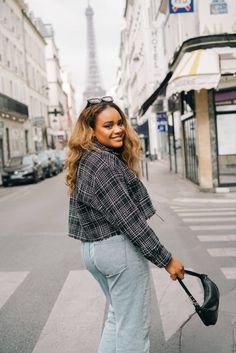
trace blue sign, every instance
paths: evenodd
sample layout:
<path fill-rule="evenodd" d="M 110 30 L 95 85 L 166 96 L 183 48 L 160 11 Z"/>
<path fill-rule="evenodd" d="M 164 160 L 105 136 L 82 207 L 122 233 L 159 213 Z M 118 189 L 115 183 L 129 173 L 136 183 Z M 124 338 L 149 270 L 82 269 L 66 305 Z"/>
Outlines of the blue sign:
<path fill-rule="evenodd" d="M 166 122 L 167 120 L 167 113 L 165 112 L 157 112 L 157 122 Z"/>
<path fill-rule="evenodd" d="M 158 128 L 159 132 L 164 132 L 168 130 L 166 128 L 168 127 L 165 125 L 162 124 L 158 125 Z"/>
<path fill-rule="evenodd" d="M 189 13 L 194 11 L 193 0 L 169 0 L 169 11 L 171 14 L 182 13 Z"/>
<path fill-rule="evenodd" d="M 210 5 L 210 13 L 214 15 L 215 14 L 223 14 L 228 13 L 228 6 L 226 2 L 224 1 L 226 0 L 213 0 Z"/>

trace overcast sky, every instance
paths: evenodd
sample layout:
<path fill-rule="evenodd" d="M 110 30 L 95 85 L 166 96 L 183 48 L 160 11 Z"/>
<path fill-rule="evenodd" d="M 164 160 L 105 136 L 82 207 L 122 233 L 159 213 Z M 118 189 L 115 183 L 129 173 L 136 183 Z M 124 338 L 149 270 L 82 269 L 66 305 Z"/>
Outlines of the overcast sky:
<path fill-rule="evenodd" d="M 87 58 L 86 49 L 86 23 L 85 10 L 89 0 L 25 0 L 29 6 L 29 10 L 33 12 L 35 17 L 41 17 L 44 23 L 52 23 L 55 34 L 55 41 L 60 53 L 61 66 L 66 66 L 72 77 L 72 81 L 76 91 L 77 108 L 80 109 L 81 99 L 82 94 L 85 88 L 86 78 L 86 62 Z M 123 17 L 125 0 L 90 0 L 90 4 L 94 10 L 94 24 L 96 35 L 97 52 L 102 80 L 103 85 L 106 90 L 111 90 L 115 83 L 115 76 L 118 63 L 118 59 L 120 40 L 120 31 L 124 23 Z"/>

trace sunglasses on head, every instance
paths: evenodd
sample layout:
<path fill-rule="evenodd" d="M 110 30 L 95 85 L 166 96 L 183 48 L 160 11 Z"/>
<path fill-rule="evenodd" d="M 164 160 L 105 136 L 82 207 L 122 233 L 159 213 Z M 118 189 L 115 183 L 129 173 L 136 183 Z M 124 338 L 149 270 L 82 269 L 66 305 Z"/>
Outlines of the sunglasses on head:
<path fill-rule="evenodd" d="M 113 98 L 110 96 L 106 96 L 102 97 L 96 97 L 87 99 L 87 106 L 85 107 L 88 107 L 94 104 L 105 103 L 111 103 L 113 102 Z"/>

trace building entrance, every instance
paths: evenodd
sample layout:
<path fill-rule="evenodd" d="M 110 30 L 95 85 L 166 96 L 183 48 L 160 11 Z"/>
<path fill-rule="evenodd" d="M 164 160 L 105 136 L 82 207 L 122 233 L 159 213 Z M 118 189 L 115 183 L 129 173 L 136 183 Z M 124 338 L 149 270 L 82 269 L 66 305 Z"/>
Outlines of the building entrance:
<path fill-rule="evenodd" d="M 198 179 L 198 157 L 196 151 L 196 120 L 193 116 L 183 121 L 184 144 L 185 146 L 185 159 L 186 177 L 195 183 L 198 184 L 199 180 Z"/>

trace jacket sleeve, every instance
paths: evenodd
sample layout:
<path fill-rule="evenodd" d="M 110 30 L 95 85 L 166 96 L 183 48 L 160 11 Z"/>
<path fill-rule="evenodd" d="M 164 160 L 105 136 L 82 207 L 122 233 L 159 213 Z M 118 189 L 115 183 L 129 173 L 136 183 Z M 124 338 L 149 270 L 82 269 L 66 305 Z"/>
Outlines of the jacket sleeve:
<path fill-rule="evenodd" d="M 94 180 L 94 191 L 92 203 L 92 207 L 101 212 L 106 219 L 110 223 L 118 230 L 125 234 L 134 245 L 138 247 L 144 256 L 147 259 L 159 267 L 165 267 L 171 259 L 171 254 L 160 242 L 158 238 L 147 222 L 145 218 L 141 213 L 135 203 L 131 198 L 128 193 L 127 187 L 123 176 L 119 171 L 107 165 L 108 166 L 102 166 L 96 174 Z"/>

